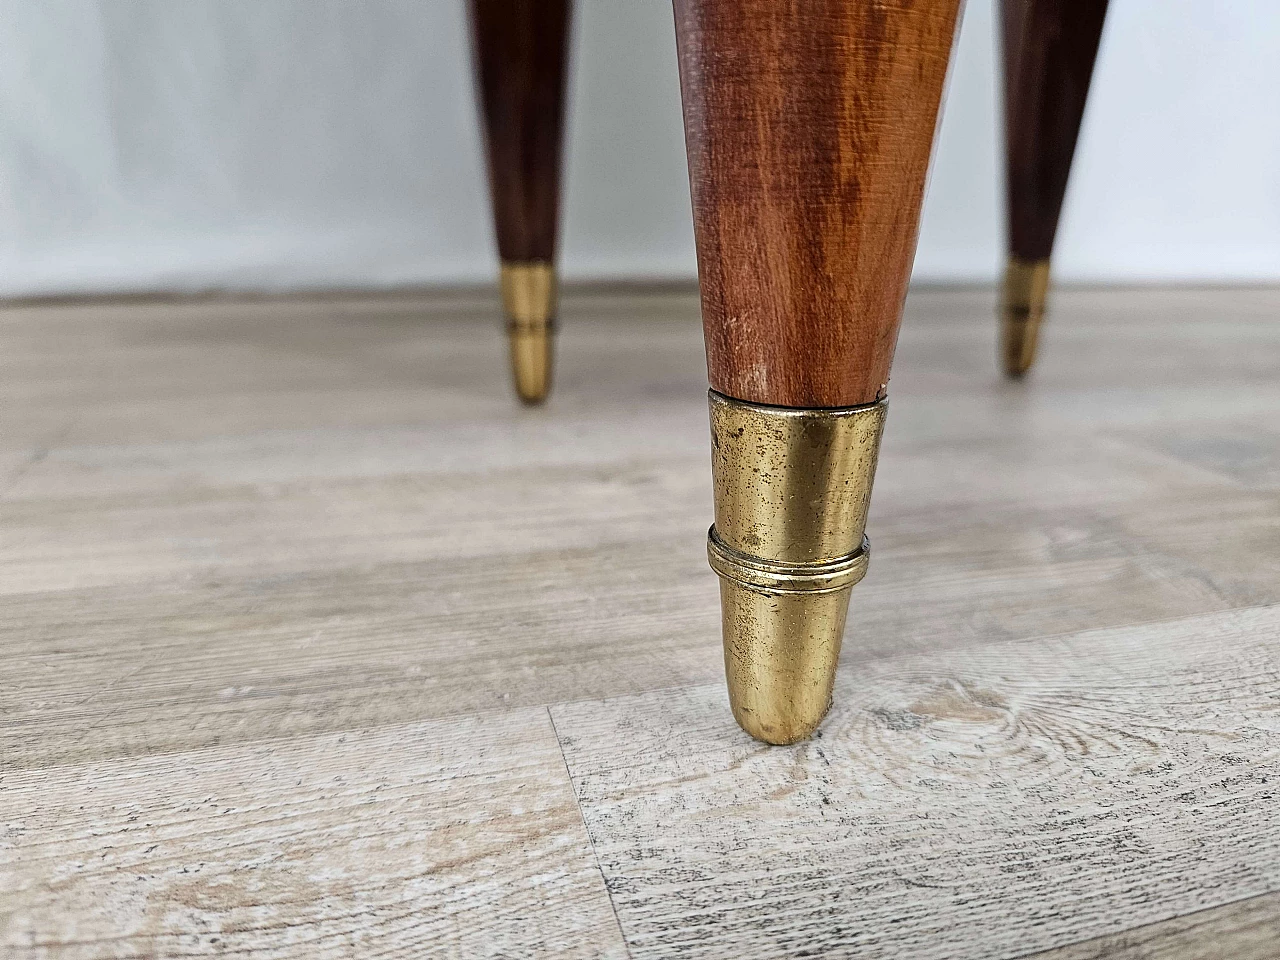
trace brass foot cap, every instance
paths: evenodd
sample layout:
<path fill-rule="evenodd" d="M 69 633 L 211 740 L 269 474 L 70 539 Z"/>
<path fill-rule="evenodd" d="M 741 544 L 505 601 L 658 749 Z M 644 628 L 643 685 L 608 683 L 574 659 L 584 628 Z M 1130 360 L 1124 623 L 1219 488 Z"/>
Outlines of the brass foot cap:
<path fill-rule="evenodd" d="M 513 324 L 508 329 L 513 381 L 518 398 L 527 405 L 537 405 L 543 403 L 549 394 L 551 382 L 553 349 L 553 331 L 550 324 L 539 326 L 524 326 Z"/>
<path fill-rule="evenodd" d="M 712 392 L 710 396 L 716 522 L 708 536 L 708 560 L 720 579 L 724 658 L 730 705 L 737 722 L 750 735 L 769 744 L 790 744 L 806 738 L 816 729 L 829 709 L 852 588 L 866 572 L 869 554 L 864 528 L 886 410 L 884 401 L 856 408 L 804 410 L 749 404 Z"/>
<path fill-rule="evenodd" d="M 541 261 L 519 262 L 503 262 L 501 269 L 501 286 L 504 308 L 507 318 L 513 381 L 518 396 L 523 403 L 530 405 L 540 404 L 547 398 L 552 380 L 554 320 L 557 296 L 555 271 L 550 263 Z"/>
<path fill-rule="evenodd" d="M 708 536 L 708 560 L 721 579 L 721 601 L 724 636 L 724 656 L 731 709 L 740 726 L 754 738 L 778 746 L 803 741 L 815 731 L 829 710 L 852 588 L 866 574 L 870 546 L 865 537 L 858 552 L 826 563 L 796 565 L 767 562 L 742 554 L 723 544 L 713 526 Z"/>
<path fill-rule="evenodd" d="M 1050 268 L 1049 260 L 1025 261 L 1011 256 L 1005 273 L 1000 306 L 1001 358 L 1005 375 L 1018 380 L 1030 369 L 1035 359 L 1039 333 L 1046 307 Z"/>

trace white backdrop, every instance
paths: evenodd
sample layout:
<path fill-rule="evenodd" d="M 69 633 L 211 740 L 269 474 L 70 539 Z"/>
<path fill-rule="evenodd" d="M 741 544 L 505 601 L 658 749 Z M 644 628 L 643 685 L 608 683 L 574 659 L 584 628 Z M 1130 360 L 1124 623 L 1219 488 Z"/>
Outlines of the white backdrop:
<path fill-rule="evenodd" d="M 164 289 L 277 289 L 484 281 L 495 268 L 460 0 L 0 0 L 0 295 Z M 1113 0 L 1055 258 L 1060 277 L 1078 280 L 1280 280 L 1280 3 L 1269 0 Z M 572 278 L 684 278 L 694 273 L 670 3 L 665 0 L 578 0 L 563 232 L 564 272 Z M 1002 257 L 993 0 L 969 0 L 925 212 L 916 279 L 991 280 Z"/>

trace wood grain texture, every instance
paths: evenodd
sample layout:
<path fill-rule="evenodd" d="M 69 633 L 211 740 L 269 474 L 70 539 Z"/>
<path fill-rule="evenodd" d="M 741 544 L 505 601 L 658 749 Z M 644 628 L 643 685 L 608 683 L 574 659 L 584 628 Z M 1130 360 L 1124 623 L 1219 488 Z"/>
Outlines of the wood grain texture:
<path fill-rule="evenodd" d="M 544 708 L 492 718 L 407 726 L 84 765 L 3 777 L 0 803 L 0 952 L 9 960 L 243 955 L 264 958 L 558 957 L 623 958 L 626 953 Z"/>
<path fill-rule="evenodd" d="M 1007 211 L 1009 252 L 1023 261 L 1038 261 L 1050 258 L 1107 8 L 1107 0 L 1001 0 L 1002 47 L 1003 51 Z"/>
<path fill-rule="evenodd" d="M 711 508 L 697 291 L 612 294 L 568 291 L 563 349 L 573 366 L 552 406 L 535 415 L 513 407 L 499 381 L 507 344 L 491 324 L 493 302 L 481 294 L 0 309 L 0 721 L 0 909 L 25 959 L 216 952 L 211 936 L 267 957 L 419 955 L 469 956 L 485 942 L 512 955 L 616 953 L 579 863 L 566 774 L 558 782 L 544 705 L 653 695 L 659 708 L 627 708 L 642 734 L 682 688 L 707 696 L 706 731 L 738 735 L 723 705 L 716 585 L 703 551 Z M 1033 391 L 1011 390 L 989 374 L 990 291 L 917 291 L 908 301 L 871 525 L 875 561 L 856 594 L 844 659 L 845 707 L 856 712 L 912 663 L 924 678 L 955 675 L 974 649 L 1015 717 L 1058 730 L 1098 732 L 1082 720 L 1080 641 L 1045 648 L 1043 636 L 1119 626 L 1115 666 L 1115 747 L 1136 767 L 1148 762 L 1152 738 L 1175 764 L 1187 759 L 1136 713 L 1193 689 L 1206 707 L 1206 756 L 1254 687 L 1212 682 L 1225 668 L 1247 678 L 1265 632 L 1205 627 L 1218 659 L 1191 688 L 1160 630 L 1135 635 L 1157 677 L 1128 673 L 1133 625 L 1280 603 L 1280 289 L 1062 290 L 1062 331 Z M 1104 777 L 1052 780 L 1065 766 L 1015 766 L 1043 800 L 1071 783 L 1082 830 L 1105 849 L 1130 809 L 1181 823 L 1176 793 L 1114 802 L 1115 819 L 1092 819 L 1090 800 L 1124 788 L 1120 754 L 1091 741 Z M 1241 890 L 1195 856 L 1130 864 L 1134 900 L 1110 899 L 1112 932 L 1172 917 L 1138 895 L 1175 869 L 1200 906 L 1216 908 Z M 680 956 L 685 931 L 709 929 L 679 885 L 707 868 L 692 864 L 642 918 L 638 956 Z M 959 785 L 978 831 L 1034 811 L 1035 797 L 1014 804 L 998 761 Z M 1089 940 L 1103 886 L 1082 900 L 1070 882 L 1040 887 L 1044 916 L 1082 919 L 1025 950 Z M 1012 879 L 1050 876 L 1085 840 L 986 848 Z M 808 918 L 832 889 L 779 870 L 754 892 Z M 668 794 L 639 781 L 617 804 L 655 803 L 673 846 L 701 837 Z M 933 815 L 933 794 L 907 778 L 876 795 L 886 809 Z M 1217 807 L 1198 817 L 1201 849 L 1219 852 L 1236 834 Z M 1221 741 L 1251 776 L 1267 760 L 1256 739 Z M 725 760 L 714 737 L 678 761 L 694 775 Z M 841 739 L 865 763 L 904 745 L 891 730 L 885 747 Z M 437 921 L 450 882 L 468 923 Z M 918 925 L 943 893 L 905 886 L 925 899 L 905 911 Z M 716 779 L 728 804 L 758 768 Z M 173 812 L 204 785 L 224 805 Z M 848 869 L 850 844 L 830 839 L 830 872 Z M 781 796 L 766 801 L 778 818 L 813 814 Z M 851 930 L 875 915 L 833 899 Z M 644 739 L 628 728 L 611 748 L 620 758 Z M 951 893 L 960 910 L 991 884 Z M 934 934 L 927 947 L 965 937 L 969 927 Z M 833 793 L 828 815 L 864 800 Z M 395 786 L 394 816 L 377 799 Z M 1266 920 L 1241 918 L 1239 937 Z M 617 902 L 633 896 L 615 875 Z"/>
<path fill-rule="evenodd" d="M 1006 958 L 1280 889 L 1280 607 L 1274 606 L 1143 626 L 843 666 L 830 719 L 813 741 L 786 748 L 765 748 L 723 722 L 725 692 L 718 685 L 552 708 L 582 809 L 633 957 L 833 957 Z"/>
<path fill-rule="evenodd" d="M 499 254 L 504 261 L 554 261 L 557 241 L 562 139 L 571 0 L 469 0 L 474 67 L 485 135 L 491 196 Z"/>
<path fill-rule="evenodd" d="M 915 245 L 925 177 L 957 18 L 958 1 L 850 3 L 842 0 L 779 4 L 770 0 L 675 0 L 676 26 L 709 374 L 712 388 L 738 399 L 795 407 L 851 406 L 884 396 Z"/>
<path fill-rule="evenodd" d="M 1276 960 L 1280 955 L 1280 894 L 1269 894 L 1232 903 L 1058 949 L 1038 953 L 1023 960 Z"/>

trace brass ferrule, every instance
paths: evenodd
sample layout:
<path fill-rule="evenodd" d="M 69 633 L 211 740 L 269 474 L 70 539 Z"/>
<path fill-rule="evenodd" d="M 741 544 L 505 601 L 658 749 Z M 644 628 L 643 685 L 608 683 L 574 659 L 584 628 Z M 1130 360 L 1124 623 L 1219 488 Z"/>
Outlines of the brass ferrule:
<path fill-rule="evenodd" d="M 794 743 L 812 733 L 828 710 L 852 587 L 864 576 L 870 558 L 865 523 L 888 401 L 843 409 L 799 409 L 764 406 L 710 393 L 715 521 L 708 538 L 708 559 L 720 579 L 725 664 L 731 707 L 741 727 L 757 739 L 776 744 Z"/>
<path fill-rule="evenodd" d="M 505 262 L 501 265 L 501 290 L 508 331 L 513 378 L 518 396 L 527 404 L 537 404 L 545 400 L 551 385 L 553 350 L 553 339 L 557 301 L 557 284 L 553 264 L 543 261 Z"/>
<path fill-rule="evenodd" d="M 1032 365 L 1035 358 L 1039 332 L 1045 312 L 1050 275 L 1050 260 L 1027 261 L 1011 256 L 1005 272 L 1000 304 L 1001 354 L 1004 371 L 1009 377 L 1020 378 Z"/>

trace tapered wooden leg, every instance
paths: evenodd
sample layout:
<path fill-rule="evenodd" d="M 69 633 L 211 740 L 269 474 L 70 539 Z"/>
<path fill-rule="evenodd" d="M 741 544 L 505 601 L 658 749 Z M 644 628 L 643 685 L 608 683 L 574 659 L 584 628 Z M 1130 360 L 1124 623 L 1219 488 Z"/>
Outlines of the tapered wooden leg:
<path fill-rule="evenodd" d="M 1107 0 L 1001 0 L 1004 70 L 1008 232 L 1009 254 L 1000 307 L 1002 364 L 1008 377 L 1021 377 L 1033 364 L 1049 286 L 1050 258 L 1107 7 Z"/>
<path fill-rule="evenodd" d="M 915 246 L 924 184 L 960 0 L 853 2 L 849 0 L 675 0 L 677 35 L 710 382 L 715 518 L 708 545 L 709 560 L 720 576 L 726 671 L 733 714 L 749 734 L 771 743 L 791 743 L 812 733 L 828 709 L 851 590 L 866 570 L 869 554 L 863 531 L 884 417 L 889 370 Z"/>
<path fill-rule="evenodd" d="M 556 300 L 556 255 L 562 127 L 569 27 L 570 0 L 469 0 L 475 71 L 482 110 L 493 211 L 502 272 L 501 285 L 509 332 L 513 375 L 518 397 L 529 405 L 543 402 L 550 388 Z"/>

